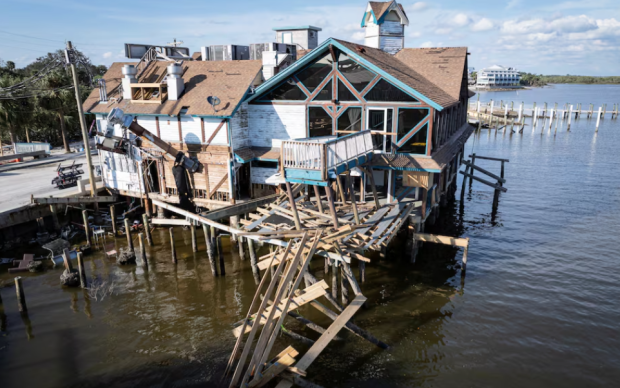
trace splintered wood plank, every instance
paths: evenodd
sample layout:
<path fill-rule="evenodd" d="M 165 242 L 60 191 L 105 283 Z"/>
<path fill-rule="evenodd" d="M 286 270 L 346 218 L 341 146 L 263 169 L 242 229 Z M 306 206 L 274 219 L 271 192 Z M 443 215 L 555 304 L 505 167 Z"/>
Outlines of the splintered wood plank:
<path fill-rule="evenodd" d="M 436 235 L 419 233 L 415 233 L 414 236 L 415 240 L 420 240 L 418 241 L 437 243 L 459 247 L 468 247 L 469 243 L 469 239 L 465 238 L 457 238 L 453 237 Z"/>
<path fill-rule="evenodd" d="M 295 359 L 289 355 L 286 354 L 278 358 L 276 362 L 271 365 L 258 376 L 256 376 L 253 380 L 249 382 L 247 386 L 250 388 L 258 388 L 263 386 L 276 377 L 290 366 L 295 363 Z"/>
<path fill-rule="evenodd" d="M 369 231 L 376 223 L 380 221 L 383 217 L 392 207 L 388 206 L 385 206 L 376 211 L 371 217 L 363 223 L 369 226 L 358 230 L 354 233 L 350 235 L 343 239 L 343 242 L 347 242 L 350 239 L 355 235 L 363 235 Z"/>
<path fill-rule="evenodd" d="M 326 290 L 328 286 L 324 279 L 306 288 L 302 294 L 293 298 L 290 303 L 286 313 L 291 310 L 294 310 L 303 305 L 308 303 L 317 298 L 325 294 Z M 274 313 L 274 318 L 278 318 L 282 313 L 287 300 L 286 298 L 281 300 Z M 265 324 L 266 320 L 265 316 L 268 316 L 273 308 L 273 305 L 264 309 L 262 316 L 259 322 L 259 326 Z M 245 326 L 245 333 L 243 334 L 250 332 L 256 321 L 257 314 L 252 314 L 252 325 Z M 238 337 L 241 333 L 243 329 L 241 326 L 232 330 L 234 336 Z"/>
<path fill-rule="evenodd" d="M 359 294 L 354 299 L 328 328 L 325 332 L 296 364 L 296 368 L 305 371 L 320 354 L 324 349 L 333 339 L 338 333 L 349 321 L 352 317 L 359 309 L 363 305 L 367 298 L 361 294 Z M 292 387 L 293 383 L 283 379 L 275 388 L 288 388 Z"/>
<path fill-rule="evenodd" d="M 391 210 L 377 223 L 376 230 L 372 233 L 371 237 L 373 240 L 379 238 L 383 234 L 390 224 L 396 220 L 398 216 L 408 204 L 404 203 L 399 203 L 389 209 Z"/>
<path fill-rule="evenodd" d="M 389 243 L 396 234 L 401 226 L 406 220 L 409 216 L 415 205 L 415 203 L 410 203 L 410 205 L 406 207 L 404 211 L 400 214 L 397 220 L 388 228 L 384 234 L 379 240 L 374 243 L 375 246 L 379 246 L 383 243 L 389 244 Z"/>

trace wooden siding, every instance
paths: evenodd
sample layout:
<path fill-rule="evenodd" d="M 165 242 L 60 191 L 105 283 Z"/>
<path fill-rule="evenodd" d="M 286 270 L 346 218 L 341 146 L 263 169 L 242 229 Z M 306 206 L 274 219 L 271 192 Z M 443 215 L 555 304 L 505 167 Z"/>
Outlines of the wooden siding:
<path fill-rule="evenodd" d="M 179 136 L 178 123 L 178 117 L 163 117 L 163 116 L 159 118 L 160 138 L 165 141 L 172 142 L 179 142 L 180 140 Z"/>
<path fill-rule="evenodd" d="M 157 135 L 157 128 L 156 117 L 152 116 L 138 116 L 137 119 L 137 123 L 141 126 L 143 127 L 151 133 L 155 135 Z"/>
<path fill-rule="evenodd" d="M 401 21 L 384 21 L 379 27 L 380 36 L 381 35 L 388 35 L 401 36 L 401 38 L 404 34 L 404 26 L 399 22 Z"/>
<path fill-rule="evenodd" d="M 251 184 L 266 184 L 266 179 L 279 172 L 277 168 L 273 168 L 251 167 Z"/>
<path fill-rule="evenodd" d="M 389 53 L 394 54 L 403 48 L 403 42 L 404 38 L 395 36 L 380 36 L 380 49 Z"/>
<path fill-rule="evenodd" d="M 425 172 L 421 172 L 403 171 L 403 186 L 410 187 L 421 187 L 427 189 L 429 188 L 429 173 Z"/>
<path fill-rule="evenodd" d="M 248 105 L 249 129 L 249 134 L 251 146 L 260 147 L 280 147 L 283 140 L 297 139 L 306 137 L 306 106 L 302 103 L 298 105 Z"/>
<path fill-rule="evenodd" d="M 229 122 L 231 131 L 231 135 L 232 145 L 233 149 L 238 149 L 251 146 L 251 143 L 249 133 L 249 123 L 248 104 L 243 102 L 237 111 L 237 112 L 233 118 Z"/>
<path fill-rule="evenodd" d="M 202 136 L 201 119 L 198 117 L 194 117 L 187 115 L 181 115 L 181 132 L 182 138 L 183 143 L 192 144 L 202 144 Z"/>

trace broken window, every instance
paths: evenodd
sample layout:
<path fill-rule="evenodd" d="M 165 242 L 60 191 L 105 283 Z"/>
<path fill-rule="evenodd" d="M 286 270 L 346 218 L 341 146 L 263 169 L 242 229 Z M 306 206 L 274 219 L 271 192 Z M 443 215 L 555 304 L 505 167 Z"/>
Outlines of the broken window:
<path fill-rule="evenodd" d="M 397 136 L 397 143 L 402 139 L 421 122 L 425 119 L 428 113 L 428 109 L 398 109 Z"/>
<path fill-rule="evenodd" d="M 361 117 L 362 109 L 358 107 L 350 107 L 343 113 L 338 117 L 337 122 L 337 130 L 340 131 L 350 132 L 351 131 L 356 131 L 356 132 L 361 130 Z M 344 136 L 349 133 L 339 133 L 338 137 L 339 136 Z"/>
<path fill-rule="evenodd" d="M 332 136 L 332 124 L 333 120 L 329 113 L 322 107 L 308 107 L 308 137 L 313 137 Z"/>
<path fill-rule="evenodd" d="M 355 89 L 360 92 L 370 83 L 375 76 L 375 74 L 365 68 L 342 52 L 339 52 L 338 61 L 338 69 L 340 72 Z"/>
<path fill-rule="evenodd" d="M 264 168 L 277 169 L 278 165 L 278 163 L 274 161 L 255 160 L 251 160 L 251 167 L 256 168 Z"/>
<path fill-rule="evenodd" d="M 387 102 L 419 102 L 417 99 L 404 92 L 400 89 L 381 78 L 371 89 L 365 96 L 366 101 Z"/>
<path fill-rule="evenodd" d="M 290 79 L 285 82 L 273 90 L 262 98 L 260 100 L 277 100 L 298 101 L 302 101 L 307 99 L 306 95 L 297 85 L 293 79 Z"/>
<path fill-rule="evenodd" d="M 332 99 L 332 81 L 330 80 L 325 86 L 316 96 L 314 99 L 316 101 L 331 101 Z"/>
<path fill-rule="evenodd" d="M 298 73 L 297 72 L 297 77 L 306 88 L 311 92 L 315 90 L 332 70 L 332 63 L 331 54 L 328 52 L 325 56 Z"/>
<path fill-rule="evenodd" d="M 353 101 L 359 101 L 355 96 L 346 86 L 339 78 L 338 83 L 338 101 L 344 101 L 342 102 Z"/>
<path fill-rule="evenodd" d="M 428 128 L 428 124 L 424 124 L 421 128 L 398 149 L 398 152 L 406 153 L 419 154 L 426 155 L 427 136 Z"/>

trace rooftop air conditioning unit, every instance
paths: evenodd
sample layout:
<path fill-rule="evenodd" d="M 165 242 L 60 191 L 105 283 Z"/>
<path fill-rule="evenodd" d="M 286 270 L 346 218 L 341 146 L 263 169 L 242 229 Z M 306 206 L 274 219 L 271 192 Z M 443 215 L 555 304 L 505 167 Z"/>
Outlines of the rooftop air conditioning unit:
<path fill-rule="evenodd" d="M 209 47 L 209 60 L 214 61 L 241 60 L 246 60 L 250 59 L 249 50 L 249 46 L 233 45 L 213 45 Z"/>

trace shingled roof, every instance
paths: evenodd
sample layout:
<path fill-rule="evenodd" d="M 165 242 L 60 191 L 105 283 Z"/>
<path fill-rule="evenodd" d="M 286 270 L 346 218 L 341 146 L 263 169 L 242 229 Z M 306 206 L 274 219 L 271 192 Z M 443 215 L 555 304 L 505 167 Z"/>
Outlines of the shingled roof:
<path fill-rule="evenodd" d="M 405 48 L 400 51 L 394 56 L 399 60 L 426 78 L 431 80 L 453 98 L 458 100 L 461 93 L 467 55 L 467 47 L 446 47 L 444 48 Z"/>
<path fill-rule="evenodd" d="M 458 95 L 455 97 L 450 94 L 430 80 L 436 81 L 434 77 L 428 77 L 417 71 L 416 66 L 409 66 L 397 58 L 379 49 L 369 47 L 336 39 L 334 40 L 351 50 L 364 59 L 381 69 L 408 86 L 414 89 L 426 97 L 443 107 L 451 106 L 459 101 Z M 461 76 L 455 77 L 457 82 L 461 81 Z"/>
<path fill-rule="evenodd" d="M 378 21 L 388 9 L 390 6 L 394 1 L 394 0 L 390 1 L 384 2 L 376 2 L 370 1 L 369 3 L 376 19 Z"/>
<path fill-rule="evenodd" d="M 121 99 L 119 91 L 122 78 L 121 68 L 126 64 L 136 65 L 136 62 L 120 63 L 113 63 L 103 77 L 106 82 L 109 103 L 105 104 L 99 104 L 99 89 L 93 90 L 83 105 L 85 111 L 95 114 L 107 114 L 112 108 L 119 107 L 127 113 L 136 114 L 168 115 L 177 116 L 182 108 L 187 108 L 188 115 L 228 117 L 232 114 L 243 98 L 262 68 L 261 60 L 244 60 L 242 61 L 187 61 L 183 63 L 185 90 L 177 101 L 166 100 L 161 104 L 151 104 L 137 103 L 124 99 L 119 102 L 110 98 Z M 171 62 L 159 61 L 151 64 L 139 82 L 153 82 L 166 72 L 166 68 Z M 206 100 L 206 96 L 216 96 L 220 98 L 221 104 L 217 106 L 217 113 Z"/>

